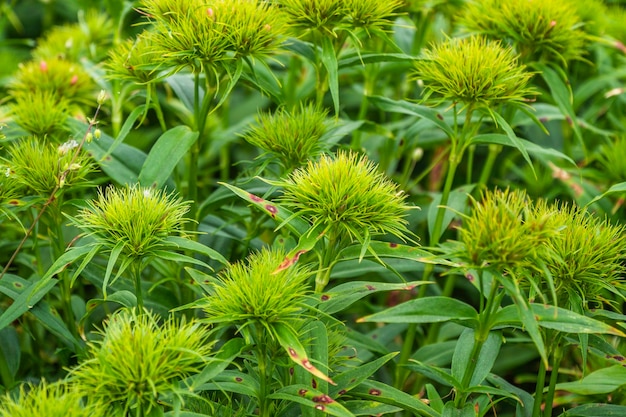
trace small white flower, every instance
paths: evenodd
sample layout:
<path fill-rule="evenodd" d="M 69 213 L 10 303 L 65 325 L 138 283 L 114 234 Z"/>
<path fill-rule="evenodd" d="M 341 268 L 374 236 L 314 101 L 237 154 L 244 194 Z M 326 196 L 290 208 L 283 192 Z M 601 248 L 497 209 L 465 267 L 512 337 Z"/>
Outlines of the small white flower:
<path fill-rule="evenodd" d="M 143 193 L 144 197 L 149 198 L 151 197 L 151 190 L 149 188 L 145 188 L 143 191 Z"/>
<path fill-rule="evenodd" d="M 11 174 L 11 168 L 9 167 L 7 167 L 5 172 L 5 176 L 8 178 Z"/>
<path fill-rule="evenodd" d="M 79 146 L 78 142 L 74 140 L 69 140 L 58 147 L 58 152 L 60 156 L 66 155 L 69 152 L 73 149 Z"/>

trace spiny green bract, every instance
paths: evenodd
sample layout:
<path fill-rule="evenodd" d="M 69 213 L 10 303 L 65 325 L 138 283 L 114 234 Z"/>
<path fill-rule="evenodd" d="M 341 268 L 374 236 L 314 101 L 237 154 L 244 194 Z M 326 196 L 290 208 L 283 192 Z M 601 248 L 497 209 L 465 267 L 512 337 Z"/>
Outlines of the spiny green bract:
<path fill-rule="evenodd" d="M 100 190 L 97 199 L 88 201 L 87 208 L 81 210 L 76 217 L 71 219 L 74 225 L 84 231 L 85 235 L 91 236 L 110 249 L 114 247 L 120 242 L 124 242 L 123 254 L 128 257 L 137 257 L 148 256 L 150 252 L 162 247 L 164 242 L 168 236 L 176 234 L 183 230 L 186 221 L 185 216 L 189 209 L 189 205 L 178 198 L 161 190 L 157 190 L 135 186 L 121 188 L 110 187 L 105 191 Z"/>
<path fill-rule="evenodd" d="M 542 259 L 551 274 L 560 305 L 566 308 L 587 308 L 590 303 L 595 307 L 601 307 L 604 303 L 621 306 L 623 299 L 624 285 L 621 281 L 626 271 L 626 227 L 611 224 L 606 220 L 601 220 L 575 205 L 554 205 L 540 209 L 549 217 L 549 223 L 560 232 L 547 241 L 548 250 L 543 253 Z M 537 283 L 547 291 L 546 284 Z M 617 295 L 618 301 L 610 300 Z"/>
<path fill-rule="evenodd" d="M 599 154 L 597 157 L 602 167 L 601 173 L 602 177 L 615 183 L 626 182 L 626 164 L 623 163 L 626 161 L 626 135 L 622 135 L 611 142 L 601 146 Z"/>
<path fill-rule="evenodd" d="M 85 404 L 83 400 L 85 394 L 78 390 L 74 386 L 60 382 L 50 384 L 45 381 L 38 385 L 21 385 L 19 395 L 16 399 L 10 393 L 0 398 L 0 417 L 35 417 L 39 416 L 52 417 L 106 417 L 106 407 L 94 401 L 90 401 Z"/>
<path fill-rule="evenodd" d="M 55 92 L 49 91 L 37 91 L 33 92 L 23 91 L 17 91 L 12 94 L 13 103 L 10 106 L 10 114 L 16 123 L 22 128 L 31 134 L 55 142 L 62 142 L 67 136 L 67 127 L 66 123 L 70 115 L 71 105 L 69 101 L 58 97 Z"/>
<path fill-rule="evenodd" d="M 293 169 L 302 166 L 309 160 L 317 157 L 325 149 L 320 140 L 326 129 L 326 122 L 327 111 L 323 110 L 313 104 L 306 106 L 300 106 L 290 111 L 284 108 L 279 109 L 274 113 L 262 113 L 257 116 L 255 125 L 250 128 L 244 135 L 244 139 L 251 144 L 275 156 L 286 171 L 289 172 Z"/>
<path fill-rule="evenodd" d="M 492 38 L 512 43 L 525 62 L 534 61 L 552 62 L 557 59 L 565 66 L 569 60 L 582 59 L 585 52 L 584 48 L 587 41 L 587 36 L 581 27 L 581 21 L 576 13 L 577 9 L 571 0 L 477 0 L 469 3 L 461 18 L 462 23 L 471 31 L 488 36 Z"/>
<path fill-rule="evenodd" d="M 446 39 L 425 52 L 425 58 L 416 62 L 416 77 L 424 83 L 424 100 L 431 98 L 437 104 L 445 101 L 460 102 L 464 104 L 490 108 L 505 103 L 522 103 L 535 92 L 527 86 L 532 74 L 526 71 L 524 66 L 519 64 L 516 56 L 510 47 L 503 47 L 500 42 L 490 41 L 478 35 L 470 38 L 456 39 Z"/>
<path fill-rule="evenodd" d="M 99 62 L 106 54 L 106 50 L 113 42 L 115 28 L 113 20 L 108 16 L 95 10 L 90 10 L 85 13 L 79 12 L 79 23 L 68 24 L 61 26 L 54 26 L 47 31 L 42 39 L 38 40 L 38 44 L 33 53 L 33 57 L 37 60 L 46 60 L 59 57 L 68 61 L 77 62 L 82 58 L 87 57 L 94 62 Z"/>
<path fill-rule="evenodd" d="M 75 149 L 79 145 L 74 140 L 59 146 L 45 142 L 35 137 L 23 139 L 11 145 L 8 150 L 6 159 L 2 158 L 5 168 L 4 175 L 9 177 L 33 194 L 48 198 L 58 185 L 65 188 L 80 185 L 87 184 L 87 175 L 96 169 L 90 157 L 81 151 L 74 160 Z M 65 170 L 69 170 L 66 176 L 62 178 Z M 67 144 L 76 144 L 73 147 Z"/>
<path fill-rule="evenodd" d="M 231 265 L 219 275 L 219 279 L 213 286 L 204 306 L 207 322 L 214 323 L 235 324 L 242 329 L 253 323 L 258 323 L 267 328 L 276 322 L 289 323 L 300 318 L 304 311 L 304 298 L 308 292 L 307 280 L 310 275 L 309 271 L 303 268 L 298 264 L 289 268 L 277 271 L 287 254 L 280 249 L 265 249 L 251 255 L 246 260 L 238 262 Z"/>
<path fill-rule="evenodd" d="M 241 58 L 261 59 L 271 55 L 278 51 L 283 40 L 287 29 L 282 11 L 269 2 L 258 0 L 193 0 L 184 2 L 169 0 L 144 0 L 142 10 L 154 23 L 152 30 L 145 32 L 154 48 L 155 55 L 161 58 L 157 61 L 166 68 L 175 71 L 188 67 L 194 72 L 229 70 L 233 60 Z"/>
<path fill-rule="evenodd" d="M 21 65 L 9 87 L 12 94 L 31 94 L 39 92 L 49 92 L 60 100 L 66 100 L 73 105 L 93 104 L 95 93 L 95 84 L 85 70 L 78 64 L 58 58 L 51 58 L 46 60 L 34 61 Z"/>
<path fill-rule="evenodd" d="M 151 409 L 159 406 L 159 401 L 167 394 L 175 395 L 182 390 L 181 383 L 190 375 L 199 372 L 206 361 L 211 349 L 208 339 L 209 329 L 196 322 L 187 322 L 170 318 L 162 324 L 158 323 L 156 317 L 147 311 L 141 312 L 123 310 L 111 316 L 102 332 L 102 340 L 88 344 L 88 357 L 70 372 L 70 378 L 81 392 L 92 400 L 107 404 L 111 415 L 125 415 L 130 408 L 140 407 L 144 415 L 148 415 Z"/>
<path fill-rule="evenodd" d="M 479 267 L 490 266 L 502 271 L 514 271 L 520 268 L 534 268 L 548 240 L 558 233 L 556 228 L 550 226 L 549 220 L 551 213 L 546 211 L 541 216 L 537 216 L 531 201 L 524 191 L 516 190 L 512 191 L 506 190 L 485 191 L 480 201 L 473 200 L 473 205 L 471 213 L 463 218 L 463 224 L 459 231 L 460 239 L 464 244 L 468 261 L 471 265 Z"/>
<path fill-rule="evenodd" d="M 299 217 L 308 220 L 314 227 L 321 227 L 332 236 L 354 241 L 364 242 L 372 235 L 390 234 L 404 240 L 409 235 L 405 218 L 410 208 L 405 202 L 405 196 L 392 181 L 381 172 L 377 171 L 377 166 L 365 157 L 352 152 L 340 152 L 335 156 L 323 155 L 317 162 L 309 161 L 308 165 L 293 172 L 282 184 L 285 192 L 281 198 L 282 203 Z"/>
<path fill-rule="evenodd" d="M 145 84 L 158 78 L 158 65 L 159 59 L 149 36 L 144 33 L 139 35 L 135 40 L 129 39 L 109 51 L 110 60 L 106 64 L 109 71 L 107 76 L 112 79 L 120 79 L 129 80 L 141 84 Z"/>

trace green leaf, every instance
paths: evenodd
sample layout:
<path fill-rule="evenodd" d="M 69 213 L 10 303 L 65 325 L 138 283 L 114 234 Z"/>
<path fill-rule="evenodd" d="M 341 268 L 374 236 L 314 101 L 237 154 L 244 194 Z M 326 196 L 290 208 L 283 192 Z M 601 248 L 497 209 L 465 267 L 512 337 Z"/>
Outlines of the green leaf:
<path fill-rule="evenodd" d="M 52 279 L 48 279 L 45 283 L 37 282 L 30 282 L 30 285 L 21 292 L 18 297 L 14 299 L 13 303 L 0 315 L 0 329 L 2 329 L 9 325 L 35 306 L 56 284 L 58 280 Z"/>
<path fill-rule="evenodd" d="M 330 38 L 331 37 L 323 36 L 322 39 L 321 61 L 325 68 L 328 74 L 328 79 L 329 87 L 333 101 L 335 113 L 337 116 L 339 113 L 340 100 L 339 97 L 339 88 L 338 65 L 334 47 Z"/>
<path fill-rule="evenodd" d="M 606 404 L 598 403 L 600 404 L 587 404 L 576 407 L 561 414 L 560 417 L 622 417 L 626 415 L 626 406 Z"/>
<path fill-rule="evenodd" d="M 285 225 L 286 228 L 298 236 L 302 236 L 309 231 L 310 225 L 305 221 L 294 217 L 293 213 L 278 204 L 271 202 L 230 184 L 220 182 L 220 184 L 226 187 L 242 199 L 252 204 L 271 217 L 278 222 L 280 222 L 280 226 Z"/>
<path fill-rule="evenodd" d="M 352 395 L 358 397 L 400 407 L 417 415 L 432 417 L 438 417 L 441 415 L 419 399 L 415 397 L 383 383 L 382 382 L 367 380 L 351 391 Z"/>
<path fill-rule="evenodd" d="M 187 126 L 177 126 L 163 133 L 152 147 L 147 157 L 144 162 L 138 178 L 139 183 L 146 187 L 152 187 L 161 188 L 174 170 L 179 162 L 187 153 L 190 148 L 194 145 L 200 133 L 191 131 Z"/>
<path fill-rule="evenodd" d="M 302 384 L 297 384 L 282 388 L 269 395 L 268 398 L 273 399 L 280 399 L 301 404 L 323 412 L 330 415 L 340 417 L 354 417 L 354 415 L 334 399 L 318 390 Z"/>
<path fill-rule="evenodd" d="M 461 409 L 456 408 L 453 402 L 446 403 L 442 412 L 441 417 L 475 417 L 476 415 L 473 404 L 467 404 Z"/>
<path fill-rule="evenodd" d="M 565 160 L 570 163 L 573 167 L 577 167 L 576 163 L 568 156 L 552 148 L 545 148 L 527 140 L 519 138 L 520 144 L 531 154 L 548 159 L 553 158 Z M 481 134 L 473 137 L 470 143 L 473 144 L 495 144 L 514 147 L 515 145 L 507 135 L 494 133 L 487 134 Z"/>
<path fill-rule="evenodd" d="M 572 93 L 570 88 L 557 72 L 546 64 L 535 62 L 533 66 L 540 71 L 542 78 L 544 79 L 550 90 L 551 96 L 555 101 L 558 107 L 569 120 L 575 135 L 578 140 L 581 147 L 585 150 L 585 145 L 580 128 L 578 124 L 577 117 L 573 105 Z"/>
<path fill-rule="evenodd" d="M 288 354 L 290 359 L 295 363 L 300 366 L 313 375 L 334 385 L 336 385 L 334 381 L 311 363 L 306 352 L 306 351 L 300 342 L 298 334 L 289 326 L 280 322 L 272 324 L 273 335 L 275 336 L 279 343 Z"/>
<path fill-rule="evenodd" d="M 168 260 L 173 262 L 186 263 L 190 263 L 196 265 L 205 267 L 211 270 L 213 269 L 210 266 L 203 262 L 199 260 L 189 256 L 166 250 L 155 250 L 151 253 L 156 257 L 161 259 Z"/>
<path fill-rule="evenodd" d="M 413 299 L 377 313 L 360 318 L 357 322 L 409 323 L 429 323 L 451 321 L 458 322 L 469 327 L 475 327 L 478 322 L 478 314 L 473 307 L 459 300 L 448 297 L 440 296 L 433 296 L 419 299 Z"/>
<path fill-rule="evenodd" d="M 512 144 L 512 146 L 519 150 L 534 174 L 534 167 L 530 158 L 527 150 L 524 146 L 520 138 L 518 138 L 512 128 L 506 120 L 498 113 L 494 111 L 490 111 L 489 113 L 494 119 L 499 126 L 505 131 L 506 135 L 509 139 Z"/>
<path fill-rule="evenodd" d="M 229 340 L 220 347 L 215 356 L 211 357 L 202 371 L 190 378 L 190 389 L 195 390 L 199 386 L 213 379 L 220 374 L 231 364 L 233 360 L 239 356 L 246 345 L 242 338 L 237 337 Z"/>
<path fill-rule="evenodd" d="M 334 379 L 337 385 L 331 388 L 330 393 L 331 397 L 337 395 L 340 391 L 343 393 L 348 392 L 371 376 L 386 363 L 397 355 L 397 352 L 392 352 L 375 360 L 359 366 L 358 367 L 349 369 L 337 375 Z"/>
<path fill-rule="evenodd" d="M 502 341 L 502 337 L 500 333 L 495 331 L 489 332 L 487 338 L 480 347 L 477 358 L 471 356 L 477 342 L 476 337 L 476 332 L 472 329 L 464 329 L 457 342 L 456 348 L 452 360 L 451 370 L 452 376 L 463 384 L 467 377 L 465 375 L 468 369 L 468 364 L 476 360 L 476 365 L 468 383 L 460 388 L 463 392 L 467 391 L 468 387 L 480 385 L 491 371 L 499 352 Z"/>
<path fill-rule="evenodd" d="M 538 324 L 543 327 L 569 333 L 608 334 L 622 337 L 626 336 L 624 332 L 610 325 L 600 321 L 563 308 L 540 304 L 532 303 L 529 305 L 531 313 Z M 502 309 L 497 313 L 493 324 L 495 326 L 518 325 L 524 322 L 520 320 L 519 313 L 514 305 L 510 305 Z"/>
<path fill-rule="evenodd" d="M 195 391 L 199 392 L 206 391 L 218 391 L 221 393 L 229 392 L 246 396 L 257 399 L 259 391 L 258 381 L 249 375 L 238 371 L 226 370 L 221 372 L 212 379 L 212 382 L 203 384 L 195 387 Z"/>
<path fill-rule="evenodd" d="M 430 121 L 442 130 L 449 138 L 455 136 L 454 130 L 445 122 L 442 114 L 431 108 L 402 100 L 395 100 L 379 96 L 374 96 L 367 99 L 380 109 L 388 112 L 412 115 L 421 117 Z"/>
<path fill-rule="evenodd" d="M 115 183 L 131 185 L 138 183 L 138 176 L 146 158 L 146 154 L 138 149 L 123 143 L 115 146 L 115 140 L 103 132 L 100 138 L 84 144 L 84 148 L 96 161 L 104 173 L 106 173 Z M 69 123 L 75 135 L 81 136 L 87 128 L 87 124 L 71 118 Z"/>
<path fill-rule="evenodd" d="M 367 53 L 365 54 L 354 54 L 341 58 L 338 62 L 338 68 L 343 69 L 372 63 L 391 62 L 404 62 L 410 65 L 414 63 L 417 59 L 415 56 L 409 55 L 402 53 Z"/>
<path fill-rule="evenodd" d="M 40 287 L 46 286 L 49 280 L 55 275 L 59 273 L 78 259 L 86 255 L 91 251 L 91 247 L 88 245 L 83 246 L 78 246 L 72 247 L 60 256 L 46 272 L 36 284 L 36 287 L 32 288 L 35 292 L 38 291 Z"/>
<path fill-rule="evenodd" d="M 17 332 L 14 327 L 7 327 L 0 330 L 0 361 L 5 362 L 6 370 L 9 375 L 5 375 L 2 371 L 2 382 L 5 389 L 9 388 L 13 383 L 21 362 L 21 348 Z"/>
<path fill-rule="evenodd" d="M 438 412 L 442 412 L 444 407 L 444 403 L 436 389 L 432 384 L 426 384 L 425 387 L 429 404 L 432 408 Z"/>
<path fill-rule="evenodd" d="M 621 365 L 615 365 L 609 367 L 600 369 L 589 374 L 580 380 L 575 382 L 560 383 L 556 385 L 556 390 L 562 390 L 582 395 L 588 395 L 609 394 L 626 384 L 626 368 Z"/>
<path fill-rule="evenodd" d="M 329 315 L 343 310 L 362 298 L 375 293 L 383 291 L 409 291 L 420 285 L 433 283 L 429 281 L 418 281 L 407 283 L 388 283 L 360 281 L 354 281 L 341 284 L 329 290 L 315 296 L 318 300 L 318 308 Z"/>
<path fill-rule="evenodd" d="M 622 183 L 615 184 L 612 186 L 606 191 L 600 195 L 597 196 L 590 201 L 585 205 L 585 209 L 601 199 L 613 194 L 626 194 L 626 182 L 622 182 Z"/>
<path fill-rule="evenodd" d="M 405 366 L 409 369 L 421 374 L 439 383 L 456 389 L 461 391 L 461 382 L 451 375 L 448 369 L 446 369 L 420 362 L 411 359 Z"/>
<path fill-rule="evenodd" d="M 170 243 L 174 245 L 180 249 L 191 251 L 204 255 L 221 263 L 225 265 L 228 264 L 228 260 L 220 253 L 209 247 L 203 244 L 190 239 L 185 238 L 177 236 L 168 236 L 165 241 L 166 243 Z"/>
<path fill-rule="evenodd" d="M 128 115 L 117 136 L 114 141 L 108 149 L 108 150 L 104 157 L 105 158 L 115 150 L 124 140 L 132 128 L 137 118 L 143 114 L 145 110 L 145 103 L 137 107 Z"/>
<path fill-rule="evenodd" d="M 371 241 L 367 252 L 364 256 L 364 259 L 377 258 L 395 258 L 431 264 L 442 265 L 453 267 L 458 267 L 459 265 L 442 258 L 437 257 L 431 253 L 418 247 L 395 243 L 376 241 Z M 362 249 L 361 244 L 356 244 L 343 249 L 337 257 L 344 261 L 360 259 Z"/>
<path fill-rule="evenodd" d="M 115 265 L 123 249 L 124 249 L 125 243 L 123 240 L 120 240 L 111 251 L 109 258 L 108 258 L 106 270 L 103 281 L 102 287 L 102 291 L 106 299 L 107 296 L 107 288 Z M 117 277 L 122 273 L 118 271 Z"/>

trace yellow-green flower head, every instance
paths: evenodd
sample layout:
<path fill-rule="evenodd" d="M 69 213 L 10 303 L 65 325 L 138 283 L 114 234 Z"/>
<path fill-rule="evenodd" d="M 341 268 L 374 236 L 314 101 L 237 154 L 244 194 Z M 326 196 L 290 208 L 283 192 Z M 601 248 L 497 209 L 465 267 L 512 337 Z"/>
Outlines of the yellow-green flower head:
<path fill-rule="evenodd" d="M 512 191 L 508 190 L 485 191 L 480 201 L 473 200 L 473 205 L 471 213 L 464 217 L 462 226 L 459 231 L 459 236 L 465 247 L 465 255 L 470 265 L 478 267 L 493 267 L 503 271 L 513 271 L 519 268 L 533 268 L 545 248 L 546 242 L 557 233 L 557 229 L 549 224 L 551 212 L 545 212 L 540 216 L 536 215 L 533 203 L 524 191 L 516 190 Z"/>
<path fill-rule="evenodd" d="M 104 191 L 100 190 L 97 199 L 88 201 L 86 208 L 81 210 L 71 222 L 83 231 L 85 235 L 91 236 L 98 242 L 111 249 L 123 241 L 124 247 L 121 253 L 127 257 L 136 258 L 149 256 L 152 251 L 162 248 L 167 237 L 182 232 L 186 221 L 185 216 L 189 209 L 189 204 L 172 194 L 168 194 L 164 191 L 134 186 L 119 188 L 110 186 Z"/>
<path fill-rule="evenodd" d="M 397 15 L 397 11 L 403 6 L 403 0 L 390 0 L 386 1 L 374 0 L 345 0 L 348 11 L 348 18 L 350 25 L 356 28 L 362 28 L 369 32 L 370 31 L 383 30 L 388 27 L 393 23 L 393 18 Z"/>
<path fill-rule="evenodd" d="M 620 311 L 624 289 L 623 278 L 626 271 L 626 227 L 622 225 L 612 225 L 606 220 L 601 220 L 575 205 L 550 205 L 543 212 L 549 212 L 550 222 L 560 232 L 547 242 L 548 251 L 543 252 L 542 258 L 551 274 L 560 305 L 569 308 L 573 306 L 586 308 L 590 302 L 595 308 L 606 303 L 615 304 L 610 298 L 617 296 Z M 542 286 L 548 292 L 545 281 Z"/>
<path fill-rule="evenodd" d="M 577 14 L 577 8 L 573 0 L 476 0 L 469 3 L 462 16 L 462 21 L 468 30 L 499 40 L 509 42 L 514 46 L 525 62 L 534 61 L 552 62 L 557 60 L 566 65 L 569 60 L 582 59 L 587 38 Z"/>
<path fill-rule="evenodd" d="M 326 123 L 327 111 L 321 109 L 313 104 L 306 106 L 300 106 L 291 111 L 282 108 L 273 113 L 264 113 L 257 115 L 256 124 L 245 133 L 244 139 L 251 144 L 276 157 L 284 168 L 288 171 L 303 165 L 309 160 L 319 156 L 324 149 L 323 143 L 319 140 L 327 130 Z"/>
<path fill-rule="evenodd" d="M 58 97 L 55 92 L 38 90 L 33 92 L 24 91 L 14 92 L 12 96 L 14 102 L 10 104 L 10 114 L 16 123 L 22 128 L 31 134 L 52 142 L 58 142 L 64 140 L 67 136 L 67 121 L 71 113 L 71 105 L 69 101 Z"/>
<path fill-rule="evenodd" d="M 267 57 L 277 52 L 285 37 L 286 26 L 283 13 L 273 3 L 260 0 L 192 0 L 183 2 L 175 0 L 144 0 L 142 11 L 154 22 L 154 29 L 147 33 L 157 56 L 162 56 L 161 63 L 176 70 L 189 67 L 196 73 L 210 68 L 215 69 L 227 68 L 232 60 L 244 57 L 254 59 Z"/>
<path fill-rule="evenodd" d="M 206 314 L 206 321 L 210 323 L 229 324 L 238 326 L 241 331 L 251 323 L 258 323 L 264 327 L 271 327 L 273 323 L 290 323 L 303 317 L 305 310 L 304 300 L 308 290 L 307 280 L 310 275 L 309 271 L 298 264 L 286 269 L 279 270 L 279 267 L 286 257 L 286 253 L 280 249 L 264 249 L 251 255 L 246 260 L 232 264 L 222 272 L 205 301 L 204 310 Z"/>
<path fill-rule="evenodd" d="M 377 169 L 376 165 L 365 157 L 353 152 L 339 152 L 336 156 L 322 155 L 318 161 L 309 161 L 307 166 L 294 171 L 284 183 L 284 194 L 281 199 L 283 204 L 298 216 L 308 221 L 315 227 L 321 227 L 333 236 L 361 242 L 368 240 L 369 236 L 390 234 L 405 240 L 408 235 L 406 216 L 410 207 L 405 202 L 405 196 L 398 186 Z"/>
<path fill-rule="evenodd" d="M 47 92 L 52 94 L 60 100 L 64 99 L 73 104 L 92 104 L 95 96 L 95 84 L 85 70 L 78 64 L 58 58 L 52 58 L 47 60 L 33 61 L 21 65 L 9 87 L 12 94 L 31 94 L 39 92 Z"/>
<path fill-rule="evenodd" d="M 0 399 L 0 417 L 32 417 L 36 416 L 55 417 L 106 417 L 106 407 L 94 401 L 83 402 L 84 394 L 72 385 L 59 382 L 50 384 L 44 381 L 39 385 L 21 385 L 18 398 L 8 393 Z"/>
<path fill-rule="evenodd" d="M 58 185 L 62 188 L 82 186 L 87 184 L 87 175 L 95 170 L 92 159 L 81 150 L 75 158 L 75 152 L 69 151 L 61 153 L 60 149 L 68 144 L 59 146 L 41 141 L 34 137 L 14 142 L 8 149 L 7 156 L 3 161 L 6 169 L 3 175 L 9 174 L 10 178 L 26 189 L 32 194 L 48 198 Z"/>
<path fill-rule="evenodd" d="M 605 179 L 614 183 L 626 182 L 626 164 L 623 163 L 626 159 L 626 135 L 623 134 L 610 143 L 601 146 L 597 158 L 601 166 L 602 174 Z"/>
<path fill-rule="evenodd" d="M 467 38 L 446 39 L 425 52 L 425 57 L 416 63 L 416 77 L 424 83 L 424 99 L 431 99 L 437 103 L 448 101 L 483 107 L 492 107 L 506 103 L 524 103 L 533 92 L 527 85 L 532 75 L 520 64 L 512 48 L 502 46 L 500 42 L 488 40 L 478 35 Z"/>
<path fill-rule="evenodd" d="M 81 58 L 88 58 L 92 61 L 97 62 L 101 60 L 112 43 L 115 31 L 114 23 L 108 16 L 95 10 L 91 10 L 83 14 L 79 12 L 79 22 L 65 25 L 52 27 L 39 42 L 33 53 L 33 57 L 38 61 L 59 58 L 77 63 Z"/>
<path fill-rule="evenodd" d="M 158 56 L 152 43 L 152 39 L 145 31 L 135 39 L 131 39 L 127 40 L 109 51 L 110 60 L 106 64 L 108 70 L 107 74 L 109 78 L 127 80 L 140 84 L 145 84 L 156 79 L 158 75 Z"/>
<path fill-rule="evenodd" d="M 162 324 L 158 323 L 157 318 L 147 311 L 140 313 L 123 310 L 111 316 L 102 332 L 103 339 L 88 345 L 88 358 L 70 372 L 70 377 L 82 394 L 88 398 L 108 405 L 109 416 L 125 416 L 132 409 L 142 409 L 142 415 L 149 415 L 152 409 L 158 407 L 164 395 L 175 393 L 185 378 L 200 371 L 206 362 L 211 346 L 208 340 L 208 329 L 199 323 L 170 318 Z"/>

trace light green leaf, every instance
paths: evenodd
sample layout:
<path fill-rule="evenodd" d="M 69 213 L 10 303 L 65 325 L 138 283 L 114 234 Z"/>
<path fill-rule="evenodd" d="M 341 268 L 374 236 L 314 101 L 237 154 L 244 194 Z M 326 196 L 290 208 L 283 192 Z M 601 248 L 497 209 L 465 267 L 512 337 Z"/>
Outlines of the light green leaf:
<path fill-rule="evenodd" d="M 613 194 L 626 194 L 626 182 L 622 182 L 622 183 L 615 184 L 612 186 L 606 191 L 600 195 L 593 198 L 590 202 L 585 205 L 585 207 L 589 207 L 589 206 L 603 198 Z"/>
<path fill-rule="evenodd" d="M 526 149 L 521 141 L 517 136 L 507 121 L 498 113 L 492 110 L 489 114 L 493 117 L 497 124 L 505 131 L 506 135 L 512 143 L 512 146 L 519 150 L 534 174 L 534 167 Z"/>
<path fill-rule="evenodd" d="M 560 417 L 622 417 L 626 415 L 626 406 L 620 405 L 604 404 L 601 403 L 597 404 L 587 404 L 576 407 L 561 414 Z"/>
<path fill-rule="evenodd" d="M 418 398 L 408 394 L 381 382 L 368 380 L 362 383 L 351 391 L 351 394 L 356 397 L 377 401 L 382 403 L 396 406 L 420 416 L 439 417 L 440 414 L 428 406 Z"/>
<path fill-rule="evenodd" d="M 146 187 L 152 187 L 161 188 L 165 183 L 180 161 L 187 153 L 190 148 L 194 145 L 199 135 L 198 132 L 193 132 L 186 126 L 177 126 L 163 133 L 152 147 L 143 165 L 138 177 L 139 183 Z"/>
<path fill-rule="evenodd" d="M 562 390 L 582 395 L 590 395 L 609 394 L 626 384 L 626 368 L 621 365 L 615 365 L 610 367 L 600 369 L 589 374 L 580 380 L 575 382 L 560 383 L 556 385 L 556 390 Z"/>
<path fill-rule="evenodd" d="M 420 285 L 430 284 L 433 282 L 427 281 L 418 281 L 406 283 L 388 283 L 378 282 L 353 281 L 341 284 L 327 291 L 315 296 L 318 300 L 318 308 L 322 311 L 328 314 L 333 314 L 346 308 L 362 298 L 375 293 L 383 291 L 409 291 Z"/>
<path fill-rule="evenodd" d="M 338 395 L 339 392 L 348 392 L 371 376 L 382 366 L 397 355 L 397 352 L 392 352 L 375 360 L 354 368 L 351 368 L 335 376 L 334 379 L 337 385 L 330 390 L 330 395 L 333 396 Z"/>
<path fill-rule="evenodd" d="M 551 158 L 561 159 L 570 163 L 573 167 L 577 167 L 576 163 L 568 156 L 552 148 L 545 148 L 527 140 L 519 138 L 520 144 L 531 154 L 548 159 Z M 514 147 L 515 145 L 507 135 L 494 133 L 482 134 L 473 137 L 470 143 L 473 144 L 495 144 Z"/>
<path fill-rule="evenodd" d="M 195 387 L 199 386 L 213 379 L 224 371 L 230 364 L 233 360 L 239 356 L 246 345 L 242 338 L 237 337 L 229 340 L 220 347 L 215 356 L 211 357 L 202 371 L 190 378 L 190 387 L 195 391 Z"/>
<path fill-rule="evenodd" d="M 170 236 L 165 239 L 166 243 L 170 243 L 174 244 L 177 248 L 192 251 L 204 255 L 221 263 L 225 265 L 229 263 L 223 255 L 211 248 L 201 243 L 192 240 L 177 236 Z"/>
<path fill-rule="evenodd" d="M 467 378 L 465 374 L 468 369 L 468 363 L 476 360 L 476 365 L 468 383 L 460 388 L 464 392 L 468 391 L 468 387 L 480 385 L 483 381 L 490 373 L 499 352 L 502 341 L 501 332 L 494 331 L 490 332 L 487 338 L 483 343 L 476 359 L 472 355 L 476 341 L 476 332 L 472 329 L 464 329 L 458 340 L 452 360 L 451 371 L 454 378 L 462 383 Z"/>
<path fill-rule="evenodd" d="M 339 113 L 339 108 L 340 104 L 339 100 L 339 88 L 338 65 L 334 47 L 330 38 L 331 37 L 323 36 L 322 39 L 321 61 L 325 68 L 328 74 L 328 79 L 329 87 L 333 101 L 335 113 L 337 116 Z"/>
<path fill-rule="evenodd" d="M 478 314 L 472 306 L 454 298 L 439 296 L 434 296 L 430 297 L 413 299 L 377 313 L 360 318 L 357 322 L 409 323 L 429 323 L 451 321 L 458 322 L 469 327 L 475 327 L 478 322 Z"/>
<path fill-rule="evenodd" d="M 354 417 L 354 415 L 333 398 L 323 392 L 306 385 L 301 384 L 297 384 L 282 388 L 269 395 L 268 398 L 275 399 L 280 399 L 301 404 L 323 412 L 330 415 L 340 417 Z"/>

